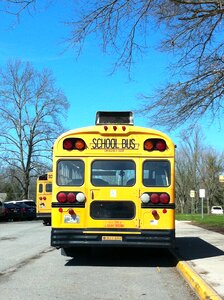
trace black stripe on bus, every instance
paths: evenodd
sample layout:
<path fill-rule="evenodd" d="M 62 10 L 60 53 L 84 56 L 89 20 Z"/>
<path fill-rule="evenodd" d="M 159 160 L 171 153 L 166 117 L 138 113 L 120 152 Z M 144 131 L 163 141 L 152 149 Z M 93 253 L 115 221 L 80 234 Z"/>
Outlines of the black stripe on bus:
<path fill-rule="evenodd" d="M 68 203 L 62 203 L 52 202 L 52 208 L 56 208 L 65 207 L 65 208 L 67 207 L 71 208 L 80 207 L 84 208 L 85 206 L 85 202 L 80 203 L 82 202 Z"/>
<path fill-rule="evenodd" d="M 152 203 L 148 204 L 148 203 L 146 204 L 142 203 L 141 206 L 141 208 L 156 209 L 165 209 L 163 208 L 171 209 L 175 209 L 175 204 L 150 204 Z"/>

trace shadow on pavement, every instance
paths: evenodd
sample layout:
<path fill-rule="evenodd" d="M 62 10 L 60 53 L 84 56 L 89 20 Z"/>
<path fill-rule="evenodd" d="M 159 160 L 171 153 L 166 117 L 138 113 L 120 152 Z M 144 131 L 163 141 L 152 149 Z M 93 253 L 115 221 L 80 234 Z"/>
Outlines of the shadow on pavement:
<path fill-rule="evenodd" d="M 96 248 L 83 249 L 83 252 L 77 252 L 77 255 L 66 262 L 65 266 L 108 266 L 131 267 L 176 267 L 176 262 L 172 254 L 166 249 L 158 249 L 136 248 L 104 248 L 94 247 Z"/>
<path fill-rule="evenodd" d="M 176 240 L 176 247 L 175 251 L 179 258 L 181 258 L 184 260 L 191 260 L 203 258 L 215 257 L 224 255 L 224 252 L 211 244 L 197 237 L 177 237 Z"/>

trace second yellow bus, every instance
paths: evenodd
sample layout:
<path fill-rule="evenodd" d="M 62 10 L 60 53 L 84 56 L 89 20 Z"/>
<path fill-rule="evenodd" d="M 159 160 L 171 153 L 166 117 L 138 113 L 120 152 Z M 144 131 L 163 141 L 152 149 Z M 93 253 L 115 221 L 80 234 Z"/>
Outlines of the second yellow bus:
<path fill-rule="evenodd" d="M 52 177 L 53 173 L 49 171 L 49 173 L 39 176 L 37 180 L 36 201 L 36 213 L 37 219 L 39 219 L 43 220 L 43 224 L 46 225 L 51 225 L 51 212 L 52 192 Z"/>

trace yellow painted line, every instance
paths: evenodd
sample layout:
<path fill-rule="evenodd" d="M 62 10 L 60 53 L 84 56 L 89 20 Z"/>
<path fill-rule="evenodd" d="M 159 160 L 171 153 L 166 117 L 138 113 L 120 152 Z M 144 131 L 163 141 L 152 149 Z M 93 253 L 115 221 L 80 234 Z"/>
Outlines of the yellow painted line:
<path fill-rule="evenodd" d="M 176 266 L 178 270 L 189 284 L 197 294 L 201 300 L 222 300 L 222 299 L 205 281 L 189 266 L 186 262 L 180 261 L 179 261 Z"/>
<path fill-rule="evenodd" d="M 110 235 L 111 234 L 121 235 L 119 234 L 128 234 L 126 235 L 130 234 L 134 234 L 137 235 L 141 234 L 141 232 L 126 232 L 118 231 L 120 232 L 116 231 L 83 231 L 83 233 L 88 234 L 105 234 L 103 235 L 108 234 Z"/>

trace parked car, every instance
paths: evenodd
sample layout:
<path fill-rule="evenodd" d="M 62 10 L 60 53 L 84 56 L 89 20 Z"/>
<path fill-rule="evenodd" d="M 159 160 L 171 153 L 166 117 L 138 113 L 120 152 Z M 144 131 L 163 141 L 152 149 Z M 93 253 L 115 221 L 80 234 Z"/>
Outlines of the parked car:
<path fill-rule="evenodd" d="M 21 208 L 17 205 L 13 203 L 11 203 L 5 202 L 4 205 L 5 210 L 4 213 L 4 220 L 8 221 L 11 220 L 16 221 L 21 219 Z"/>
<path fill-rule="evenodd" d="M 216 214 L 220 215 L 223 214 L 223 210 L 222 206 L 212 206 L 211 210 L 211 214 Z"/>
<path fill-rule="evenodd" d="M 21 220 L 34 220 L 36 217 L 36 208 L 33 206 L 31 206 L 21 201 L 17 201 L 16 204 L 17 205 L 19 206 L 21 214 L 20 213 L 21 217 Z"/>
<path fill-rule="evenodd" d="M 36 217 L 36 207 L 32 204 L 31 206 L 27 204 L 29 202 L 24 202 L 23 200 L 20 200 L 16 201 L 10 201 L 6 203 L 11 204 L 12 204 L 18 209 L 18 213 L 16 218 L 13 220 L 34 220 Z M 34 203 L 35 205 L 35 202 Z"/>
<path fill-rule="evenodd" d="M 4 220 L 4 216 L 5 210 L 4 205 L 2 201 L 0 201 L 0 220 Z"/>
<path fill-rule="evenodd" d="M 36 204 L 34 200 L 29 200 L 23 199 L 25 200 L 20 200 L 16 202 L 22 202 L 30 206 L 36 207 Z"/>

